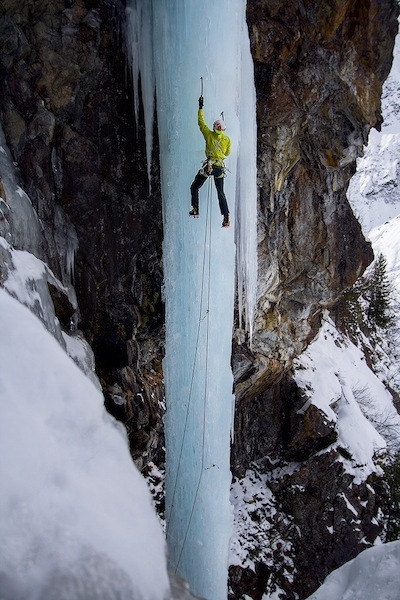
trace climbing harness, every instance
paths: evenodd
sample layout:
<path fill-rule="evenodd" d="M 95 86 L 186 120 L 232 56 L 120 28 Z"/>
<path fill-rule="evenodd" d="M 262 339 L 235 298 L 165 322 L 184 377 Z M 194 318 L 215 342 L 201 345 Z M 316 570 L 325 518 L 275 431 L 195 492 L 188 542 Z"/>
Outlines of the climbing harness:
<path fill-rule="evenodd" d="M 208 177 L 212 175 L 217 179 L 227 176 L 227 172 L 230 172 L 226 167 L 224 162 L 222 160 L 220 165 L 212 162 L 210 159 L 207 159 L 202 162 L 201 170 L 199 171 L 203 176 Z"/>

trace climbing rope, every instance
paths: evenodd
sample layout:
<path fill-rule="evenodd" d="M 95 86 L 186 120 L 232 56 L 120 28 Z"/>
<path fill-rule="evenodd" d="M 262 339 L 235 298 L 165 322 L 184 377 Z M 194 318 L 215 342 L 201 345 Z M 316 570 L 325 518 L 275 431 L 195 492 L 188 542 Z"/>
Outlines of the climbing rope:
<path fill-rule="evenodd" d="M 201 465 L 195 494 L 189 518 L 177 564 L 175 568 L 175 573 L 177 573 L 182 557 L 184 551 L 194 512 L 197 502 L 197 500 L 203 477 L 204 471 L 205 443 L 205 430 L 206 426 L 207 404 L 208 380 L 209 332 L 209 318 L 207 318 L 205 353 L 205 372 L 204 383 L 203 406 L 203 416 L 202 439 Z M 210 299 L 211 262 L 211 218 L 209 218 L 209 231 L 210 235 L 209 240 L 210 245 L 208 259 L 208 288 L 207 303 L 208 311 L 209 313 Z"/>
<path fill-rule="evenodd" d="M 204 243 L 202 269 L 201 288 L 199 308 L 199 314 L 194 355 L 193 359 L 188 401 L 186 410 L 184 427 L 178 461 L 178 467 L 176 473 L 171 503 L 170 514 L 166 516 L 167 527 L 173 515 L 175 498 L 180 471 L 184 444 L 186 439 L 189 411 L 191 404 L 199 347 L 200 330 L 202 322 L 207 318 L 206 329 L 205 352 L 205 371 L 203 395 L 203 412 L 202 445 L 200 472 L 197 483 L 193 501 L 178 560 L 175 569 L 175 573 L 178 570 L 186 544 L 204 472 L 205 444 L 205 432 L 207 412 L 208 376 L 209 324 L 210 297 L 211 289 L 211 235 L 211 201 L 212 189 L 210 176 L 208 186 Z M 207 279 L 207 307 L 204 315 L 203 313 L 203 307 L 205 292 L 205 283 Z M 208 250 L 208 262 L 207 259 L 207 248 Z"/>

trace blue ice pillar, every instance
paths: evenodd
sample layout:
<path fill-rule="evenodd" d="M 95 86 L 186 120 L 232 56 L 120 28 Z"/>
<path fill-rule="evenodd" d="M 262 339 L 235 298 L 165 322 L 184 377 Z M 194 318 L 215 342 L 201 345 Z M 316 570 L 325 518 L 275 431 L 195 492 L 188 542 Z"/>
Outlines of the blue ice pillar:
<path fill-rule="evenodd" d="M 165 422 L 166 448 L 166 518 L 170 568 L 188 581 L 193 593 L 209 600 L 225 600 L 227 596 L 228 557 L 232 518 L 229 496 L 231 482 L 230 463 L 230 436 L 233 412 L 231 353 L 235 287 L 235 239 L 239 245 L 240 287 L 249 291 L 248 261 L 250 244 L 240 244 L 240 223 L 245 224 L 250 240 L 255 240 L 255 220 L 249 230 L 248 214 L 255 216 L 255 173 L 254 106 L 241 115 L 241 95 L 246 94 L 248 106 L 255 102 L 251 67 L 249 74 L 249 48 L 245 15 L 245 0 L 131 0 L 131 18 L 136 20 L 131 28 L 134 78 L 145 69 L 147 82 L 155 79 L 163 204 L 166 326 L 166 352 L 164 364 L 167 410 Z M 198 98 L 200 94 L 200 76 L 204 81 L 205 114 L 210 127 L 223 110 L 233 149 L 227 163 L 229 172 L 224 184 L 233 225 L 223 230 L 213 179 L 206 183 L 200 193 L 200 219 L 190 218 L 190 185 L 204 158 L 204 140 L 197 126 Z M 246 52 L 246 75 L 251 89 L 242 89 L 243 71 L 243 52 Z M 145 116 L 152 112 L 151 96 L 146 98 L 146 86 L 143 97 Z M 243 128 L 247 130 L 246 144 L 240 146 L 239 139 Z M 148 43 L 149 20 L 151 21 L 152 45 Z M 244 195 L 248 206 L 235 207 L 235 203 L 243 202 Z M 247 186 L 249 175 L 254 177 L 254 184 Z M 252 123 L 246 127 L 243 118 Z"/>
<path fill-rule="evenodd" d="M 196 2 L 160 0 L 153 2 L 155 65 L 163 197 L 166 322 L 166 357 L 164 363 L 167 404 L 165 427 L 166 439 L 166 516 L 170 568 L 189 581 L 193 593 L 209 600 L 225 600 L 227 596 L 227 570 L 232 517 L 229 496 L 231 480 L 230 467 L 230 435 L 232 420 L 232 374 L 230 369 L 235 279 L 234 221 L 230 229 L 223 229 L 213 182 L 207 183 L 201 191 L 200 220 L 189 219 L 190 199 L 189 187 L 204 155 L 204 141 L 197 127 L 197 100 L 200 93 L 200 75 L 204 78 L 205 113 L 210 125 L 222 110 L 233 142 L 233 153 L 227 162 L 230 172 L 224 183 L 231 213 L 235 215 L 239 127 L 238 111 L 240 98 L 242 29 L 245 25 L 243 1 Z"/>
<path fill-rule="evenodd" d="M 167 409 L 165 424 L 166 446 L 166 503 L 167 537 L 170 568 L 188 581 L 193 593 L 209 600 L 226 600 L 228 555 L 232 520 L 229 494 L 231 481 L 230 464 L 230 436 L 232 413 L 232 374 L 230 369 L 235 277 L 234 223 L 230 229 L 223 229 L 213 182 L 206 183 L 200 194 L 200 219 L 189 219 L 191 182 L 204 156 L 204 141 L 197 126 L 197 101 L 200 94 L 200 75 L 204 78 L 205 114 L 211 125 L 223 110 L 235 148 L 227 164 L 231 172 L 224 182 L 231 214 L 235 214 L 236 152 L 238 121 L 236 111 L 240 30 L 243 22 L 243 2 L 188 2 L 184 0 L 153 1 L 156 50 L 155 57 L 158 117 L 162 179 L 166 318 L 166 354 L 164 363 Z"/>

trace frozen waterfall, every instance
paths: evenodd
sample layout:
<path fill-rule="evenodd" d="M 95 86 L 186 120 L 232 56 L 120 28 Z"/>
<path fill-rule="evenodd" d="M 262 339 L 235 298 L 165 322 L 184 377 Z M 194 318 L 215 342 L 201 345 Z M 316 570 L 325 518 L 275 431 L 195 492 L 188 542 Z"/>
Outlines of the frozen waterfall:
<path fill-rule="evenodd" d="M 251 338 L 256 292 L 257 270 L 256 243 L 256 136 L 254 79 L 245 14 L 246 0 L 191 1 L 185 0 L 131 0 L 128 10 L 128 27 L 135 91 L 139 89 L 138 81 L 140 77 L 146 127 L 147 157 L 151 156 L 154 107 L 154 92 L 156 97 L 163 202 L 166 327 L 166 354 L 164 362 L 167 409 L 165 423 L 166 445 L 166 506 L 167 536 L 170 568 L 188 581 L 193 593 L 209 600 L 225 600 L 227 596 L 227 572 L 232 513 L 229 501 L 230 483 L 230 440 L 234 401 L 232 391 L 233 379 L 230 365 L 235 294 L 237 289 L 240 317 Z M 205 115 L 209 126 L 223 111 L 233 150 L 225 165 L 230 170 L 224 184 L 233 226 L 224 230 L 213 181 L 206 182 L 200 192 L 200 219 L 190 219 L 190 185 L 204 158 L 204 140 L 197 126 L 197 101 L 200 94 L 200 76 L 204 82 Z"/>

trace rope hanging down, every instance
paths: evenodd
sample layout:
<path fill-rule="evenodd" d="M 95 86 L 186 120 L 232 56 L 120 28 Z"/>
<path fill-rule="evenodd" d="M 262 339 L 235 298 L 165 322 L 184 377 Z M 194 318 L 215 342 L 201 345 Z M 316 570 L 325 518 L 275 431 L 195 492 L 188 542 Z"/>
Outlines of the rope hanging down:
<path fill-rule="evenodd" d="M 205 433 L 207 409 L 208 377 L 209 329 L 210 292 L 211 270 L 211 199 L 212 189 L 210 179 L 208 187 L 204 244 L 201 287 L 198 324 L 196 338 L 194 358 L 193 359 L 188 401 L 186 409 L 184 429 L 179 453 L 178 466 L 175 478 L 170 512 L 166 519 L 168 528 L 170 528 L 170 522 L 173 516 L 175 507 L 175 498 L 180 471 L 184 444 L 186 439 L 189 411 L 191 404 L 199 347 L 200 329 L 202 321 L 207 319 L 206 328 L 205 359 L 205 367 L 203 397 L 202 449 L 200 471 L 190 513 L 177 564 L 173 570 L 177 572 L 180 564 L 190 528 L 204 472 L 205 446 Z M 205 282 L 207 278 L 207 305 L 205 313 L 203 315 L 203 305 L 205 293 Z M 208 251 L 208 261 L 207 258 L 207 249 Z M 206 262 L 207 264 L 207 274 L 206 271 Z"/>

